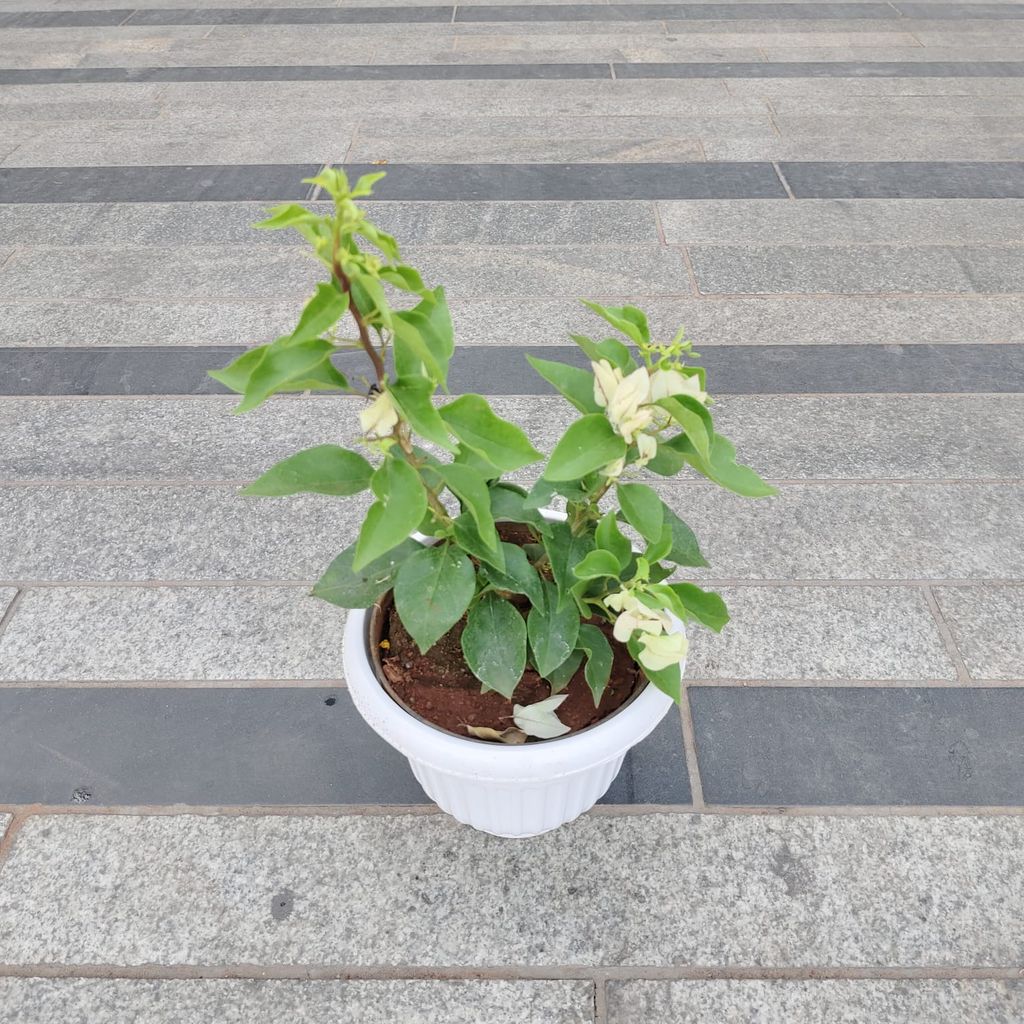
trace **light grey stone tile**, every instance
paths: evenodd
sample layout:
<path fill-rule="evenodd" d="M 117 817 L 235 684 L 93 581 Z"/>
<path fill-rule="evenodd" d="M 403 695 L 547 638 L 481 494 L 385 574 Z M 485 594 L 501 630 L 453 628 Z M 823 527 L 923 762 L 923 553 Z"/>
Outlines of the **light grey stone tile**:
<path fill-rule="evenodd" d="M 175 680 L 334 680 L 342 678 L 338 643 L 344 612 L 309 596 L 305 587 L 236 587 L 46 588 L 27 590 L 0 640 L 0 682 L 44 681 L 57 682 Z"/>
<path fill-rule="evenodd" d="M 1012 136 L 1021 134 L 1021 118 L 1012 114 L 1003 116 L 923 114 L 903 113 L 894 100 L 892 115 L 871 113 L 863 115 L 824 114 L 818 115 L 781 114 L 776 116 L 776 123 L 784 138 L 809 136 L 818 137 L 861 135 L 878 138 L 896 137 L 911 141 L 924 141 L 933 137 L 945 138 L 952 134 L 964 138 L 988 139 L 994 136 Z M 929 97 L 938 107 L 940 97 Z"/>
<path fill-rule="evenodd" d="M 911 200 L 810 200 L 800 202 L 763 200 L 661 202 L 657 204 L 667 242 L 685 244 L 783 244 L 850 245 L 879 243 L 900 245 L 1017 242 L 1024 233 L 1024 200 L 915 199 Z"/>
<path fill-rule="evenodd" d="M 83 248 L 18 251 L 0 272 L 0 298 L 50 300 L 61 298 L 98 299 L 300 299 L 308 296 L 322 273 L 304 249 L 251 250 L 243 247 L 211 246 L 186 249 L 146 249 Z M 653 245 L 645 247 L 494 247 L 406 247 L 402 255 L 430 281 L 444 282 L 451 302 L 460 296 L 541 295 L 574 295 L 602 291 L 608 294 L 677 293 L 689 291 L 680 253 Z"/>
<path fill-rule="evenodd" d="M 902 1024 L 929 1024 L 937 1020 L 969 1020 L 976 1024 L 1007 1024 L 1024 1010 L 1024 987 L 1016 982 L 994 981 L 877 980 L 757 981 L 714 980 L 657 982 L 642 981 L 610 982 L 608 988 L 609 1024 L 642 1024 L 653 1020 L 663 1024 L 706 1024 L 733 1019 L 759 1020 L 766 1024 L 818 1020 L 898 1021 Z"/>
<path fill-rule="evenodd" d="M 658 233 L 653 206 L 646 202 L 370 202 L 363 204 L 372 220 L 383 230 L 395 235 L 401 245 L 550 245 L 658 243 Z M 159 247 L 202 245 L 233 245 L 305 248 L 308 244 L 295 231 L 264 231 L 251 226 L 267 216 L 267 203 L 191 203 L 31 204 L 0 206 L 0 246 L 130 245 Z M 327 212 L 326 204 L 308 203 L 310 209 Z"/>
<path fill-rule="evenodd" d="M 17 593 L 17 589 L 6 587 L 0 589 L 0 620 L 4 616 Z"/>
<path fill-rule="evenodd" d="M 970 675 L 975 679 L 1006 680 L 1024 680 L 1024 588 L 1007 586 L 976 588 L 936 588 L 935 595 Z"/>
<path fill-rule="evenodd" d="M 696 133 L 687 137 L 655 136 L 644 139 L 624 139 L 609 133 L 588 138 L 564 139 L 529 136 L 504 136 L 497 138 L 484 133 L 457 136 L 419 135 L 381 136 L 359 132 L 347 157 L 358 162 L 388 161 L 398 163 L 411 163 L 423 158 L 438 162 L 512 163 L 620 163 L 704 161 L 704 153 Z"/>
<path fill-rule="evenodd" d="M 1023 927 L 1008 894 L 1024 885 L 1023 823 L 1018 817 L 830 817 L 649 815 L 589 817 L 529 842 L 513 843 L 470 831 L 439 815 L 391 817 L 41 816 L 28 819 L 5 863 L 0 889 L 0 955 L 6 963 L 229 964 L 609 965 L 912 966 L 998 966 L 1015 962 Z M 283 923 L 271 920 L 270 899 L 285 888 L 294 894 L 294 911 Z M 502 914 L 481 914 L 478 907 L 498 904 Z M 580 851 L 587 851 L 587 872 L 578 872 Z M 549 913 L 536 914 L 538 899 Z"/>
<path fill-rule="evenodd" d="M 995 126 L 997 134 L 1020 133 L 1018 124 L 1010 115 L 1024 111 L 1024 95 L 990 96 L 954 95 L 941 96 L 903 94 L 896 96 L 831 96 L 810 100 L 806 97 L 786 96 L 773 98 L 772 106 L 781 129 L 792 120 L 799 126 L 804 119 L 825 121 L 835 116 L 843 124 L 849 119 L 865 119 L 880 116 L 885 119 L 916 118 L 916 124 L 922 127 L 938 122 L 954 122 L 967 117 L 982 127 Z M 1000 133 L 999 128 L 1005 126 L 1008 130 Z"/>
<path fill-rule="evenodd" d="M 704 294 L 895 293 L 1010 293 L 1024 290 L 1024 249 L 1019 247 L 943 246 L 870 247 L 814 246 L 718 246 L 696 245 L 688 249 L 698 286 Z"/>
<path fill-rule="evenodd" d="M 1024 496 L 1024 487 L 1008 484 L 786 484 L 774 498 L 754 501 L 699 484 L 662 484 L 662 494 L 698 533 L 711 568 L 700 572 L 715 579 L 760 580 L 818 580 L 1015 579 L 1024 576 L 1024 516 L 1019 503 Z M 756 452 L 747 455 L 757 468 Z"/>
<path fill-rule="evenodd" d="M 32 141 L 24 142 L 2 162 L 5 167 L 29 167 L 67 164 L 72 166 L 161 165 L 219 163 L 253 164 L 296 163 L 327 163 L 341 158 L 351 143 L 356 122 L 348 117 L 278 122 L 272 132 L 267 132 L 265 123 L 243 119 L 212 121 L 199 118 L 190 123 L 160 122 L 141 132 L 136 122 L 117 120 L 117 113 L 102 121 L 102 110 L 75 124 L 51 124 L 40 129 Z"/>
<path fill-rule="evenodd" d="M 475 1024 L 483 1018 L 496 1024 L 583 1024 L 592 1020 L 593 984 L 585 981 L 404 981 L 202 981 L 0 978 L 0 992 L 10 1024 L 31 1024 L 58 1019 L 65 1024 L 112 1024 L 130 1014 L 135 1021 L 157 1024 L 176 1020 L 216 1020 L 232 1024 L 262 1024 L 269 1019 L 301 1021 L 305 1024 L 389 1024 L 400 1019 L 407 1024 Z"/>
<path fill-rule="evenodd" d="M 842 61 L 1015 61 L 1020 59 L 1020 49 L 1011 45 L 1000 47 L 941 46 L 895 45 L 835 47 L 823 47 L 811 45 L 771 46 L 764 48 L 764 56 L 769 62 Z"/>
<path fill-rule="evenodd" d="M 41 580 L 155 581 L 164 580 L 313 580 L 357 534 L 367 503 L 359 498 L 340 500 L 317 496 L 274 499 L 248 498 L 237 494 L 235 487 L 39 487 L 13 487 L 0 492 L 0 542 L 0 580 Z"/>
<path fill-rule="evenodd" d="M 20 101 L 0 104 L 0 123 L 43 123 L 123 121 L 149 121 L 160 117 L 161 109 L 157 103 L 124 100 L 63 100 L 54 102 L 38 101 Z M 136 122 L 135 131 L 140 130 Z"/>
<path fill-rule="evenodd" d="M 733 31 L 720 26 L 717 31 L 705 25 L 699 28 L 689 23 L 669 22 L 667 41 L 700 45 L 736 48 L 757 46 L 765 52 L 772 47 L 854 48 L 859 47 L 911 47 L 920 46 L 912 32 L 898 30 L 903 28 L 904 22 L 892 22 L 889 29 L 879 28 L 857 30 L 857 26 L 833 30 L 819 22 L 797 29 L 788 21 L 773 22 L 767 21 L 758 26 L 750 25 L 737 26 Z"/>
<path fill-rule="evenodd" d="M 691 630 L 691 648 L 686 669 L 686 677 L 697 680 L 768 680 L 791 679 L 841 680 L 952 680 L 957 677 L 922 591 L 916 589 L 861 587 L 725 587 L 720 590 L 730 610 L 731 622 L 718 636 L 705 630 Z"/>
<path fill-rule="evenodd" d="M 297 298 L 286 302 L 205 302 L 187 301 L 154 303 L 113 301 L 0 303 L 0 344 L 12 346 L 210 344 L 266 342 L 293 328 L 302 306 L 302 300 Z"/>
<path fill-rule="evenodd" d="M 821 161 L 951 161 L 966 160 L 995 161 L 1024 159 L 1024 136 L 980 137 L 952 137 L 908 138 L 898 136 L 788 136 L 762 140 L 753 138 L 707 139 L 702 144 L 709 161 L 781 161 L 798 160 Z"/>
<path fill-rule="evenodd" d="M 730 93 L 739 96 L 758 96 L 772 101 L 785 97 L 806 97 L 810 103 L 827 98 L 840 98 L 854 96 L 957 96 L 1020 96 L 1024 85 L 1020 78 L 918 78 L 861 78 L 732 79 L 729 83 Z"/>

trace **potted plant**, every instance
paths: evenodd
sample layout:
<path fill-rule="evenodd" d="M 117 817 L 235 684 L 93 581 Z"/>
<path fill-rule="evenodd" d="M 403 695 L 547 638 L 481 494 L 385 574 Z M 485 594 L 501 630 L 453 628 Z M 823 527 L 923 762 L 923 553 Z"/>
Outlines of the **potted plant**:
<path fill-rule="evenodd" d="M 497 415 L 479 394 L 442 399 L 455 343 L 444 290 L 427 288 L 416 270 L 401 262 L 396 240 L 373 226 L 357 203 L 383 174 L 364 175 L 352 188 L 342 171 L 330 167 L 310 181 L 333 198 L 334 213 L 323 215 L 293 204 L 275 207 L 262 229 L 295 228 L 310 242 L 329 275 L 306 304 L 293 333 L 249 351 L 212 377 L 243 396 L 237 411 L 250 411 L 278 391 L 341 391 L 364 397 L 358 432 L 363 453 L 328 443 L 298 453 L 272 467 L 242 493 L 269 497 L 311 492 L 349 497 L 368 491 L 371 500 L 356 541 L 338 555 L 315 586 L 312 594 L 349 610 L 342 647 L 346 680 L 356 706 L 373 729 L 405 755 L 428 795 L 462 822 L 502 836 L 528 836 L 550 830 L 590 808 L 610 785 L 627 751 L 650 732 L 680 695 L 689 620 L 720 630 L 729 618 L 720 596 L 672 577 L 677 568 L 706 565 L 693 532 L 640 476 L 642 469 L 671 478 L 688 465 L 721 486 L 751 497 L 774 493 L 751 469 L 736 463 L 734 447 L 714 430 L 704 376 L 682 332 L 666 344 L 653 340 L 641 310 L 585 304 L 626 339 L 573 336 L 592 368 L 528 357 L 534 369 L 576 408 L 578 415 L 545 459 L 520 428 Z M 350 381 L 331 358 L 353 348 L 365 354 L 369 378 Z M 536 483 L 526 490 L 505 477 L 528 466 L 536 467 Z M 386 285 L 416 302 L 396 310 Z"/>

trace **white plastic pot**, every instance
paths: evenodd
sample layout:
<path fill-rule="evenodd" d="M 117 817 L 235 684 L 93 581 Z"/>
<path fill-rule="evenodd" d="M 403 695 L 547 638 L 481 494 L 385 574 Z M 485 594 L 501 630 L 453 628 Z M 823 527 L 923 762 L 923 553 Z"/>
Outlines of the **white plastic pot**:
<path fill-rule="evenodd" d="M 514 746 L 455 735 L 429 723 L 404 708 L 386 691 L 376 676 L 370 656 L 370 610 L 350 611 L 344 633 L 343 660 L 348 689 L 360 714 L 383 739 L 406 756 L 413 773 L 431 799 L 460 822 L 501 837 L 524 838 L 552 830 L 588 811 L 610 786 L 621 767 L 625 754 L 655 728 L 674 702 L 650 682 L 613 714 L 587 728 L 561 737 Z M 565 516 L 545 510 L 545 517 L 556 520 Z M 683 631 L 682 622 L 674 621 L 675 629 Z"/>

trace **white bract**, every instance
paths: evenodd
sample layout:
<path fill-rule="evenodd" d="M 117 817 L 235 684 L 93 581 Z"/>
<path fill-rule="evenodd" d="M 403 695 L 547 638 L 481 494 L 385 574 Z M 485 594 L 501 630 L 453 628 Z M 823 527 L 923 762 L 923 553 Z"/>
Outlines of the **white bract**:
<path fill-rule="evenodd" d="M 513 709 L 513 721 L 518 728 L 528 735 L 543 739 L 553 738 L 569 732 L 570 728 L 562 723 L 555 714 L 555 710 L 567 699 L 568 694 L 559 694 L 527 706 L 516 704 Z"/>
<path fill-rule="evenodd" d="M 643 666 L 651 671 L 659 671 L 672 665 L 681 663 L 686 656 L 688 648 L 688 638 L 682 633 L 664 633 L 660 634 L 644 633 L 639 637 L 641 648 L 638 659 Z"/>
<path fill-rule="evenodd" d="M 671 665 L 681 663 L 687 654 L 688 643 L 684 634 L 671 632 L 672 621 L 666 612 L 649 607 L 631 590 L 623 590 L 605 597 L 605 604 L 618 613 L 613 626 L 613 637 L 623 643 L 634 637 L 641 646 L 638 659 L 643 666 L 652 671 L 658 671 Z"/>
<path fill-rule="evenodd" d="M 399 421 L 399 415 L 392 399 L 388 392 L 382 391 L 371 405 L 359 413 L 360 425 L 365 436 L 369 439 L 380 439 L 390 435 Z"/>

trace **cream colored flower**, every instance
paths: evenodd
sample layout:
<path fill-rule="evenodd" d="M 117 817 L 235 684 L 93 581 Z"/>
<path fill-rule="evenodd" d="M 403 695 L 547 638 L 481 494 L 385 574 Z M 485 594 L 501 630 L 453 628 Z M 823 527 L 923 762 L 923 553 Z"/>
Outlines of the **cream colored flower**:
<path fill-rule="evenodd" d="M 380 393 L 371 405 L 359 413 L 359 417 L 362 430 L 366 437 L 372 440 L 385 437 L 391 433 L 399 420 L 398 412 L 390 395 L 385 391 Z"/>
<path fill-rule="evenodd" d="M 619 612 L 614 624 L 613 631 L 614 638 L 624 643 L 638 630 L 645 634 L 657 634 L 669 626 L 670 622 L 666 614 L 647 607 L 633 594 L 627 591 L 620 591 L 605 598 L 606 605 Z"/>
<path fill-rule="evenodd" d="M 696 375 L 688 376 L 675 369 L 660 369 L 655 371 L 651 377 L 651 401 L 656 402 L 663 398 L 685 395 L 695 398 L 703 404 L 708 401 L 708 394 L 701 388 L 699 379 Z"/>
<path fill-rule="evenodd" d="M 650 377 L 645 367 L 639 367 L 621 381 L 608 404 L 606 413 L 614 428 L 628 444 L 632 444 L 636 434 L 650 424 L 653 418 L 652 409 L 644 407 L 650 402 Z"/>
<path fill-rule="evenodd" d="M 623 381 L 623 373 L 605 360 L 590 363 L 594 374 L 594 394 L 595 402 L 602 408 L 606 408 L 618 387 Z"/>
<path fill-rule="evenodd" d="M 688 651 L 688 639 L 682 632 L 662 633 L 644 632 L 639 638 L 641 646 L 638 659 L 642 666 L 652 671 L 659 671 L 672 665 L 681 663 Z"/>
<path fill-rule="evenodd" d="M 616 480 L 620 477 L 625 468 L 625 458 L 623 457 L 611 462 L 601 469 L 600 474 L 606 478 Z"/>
<path fill-rule="evenodd" d="M 636 440 L 639 453 L 639 457 L 635 464 L 640 467 L 644 466 L 657 454 L 657 441 L 655 437 L 649 434 L 642 433 L 637 435 Z"/>

